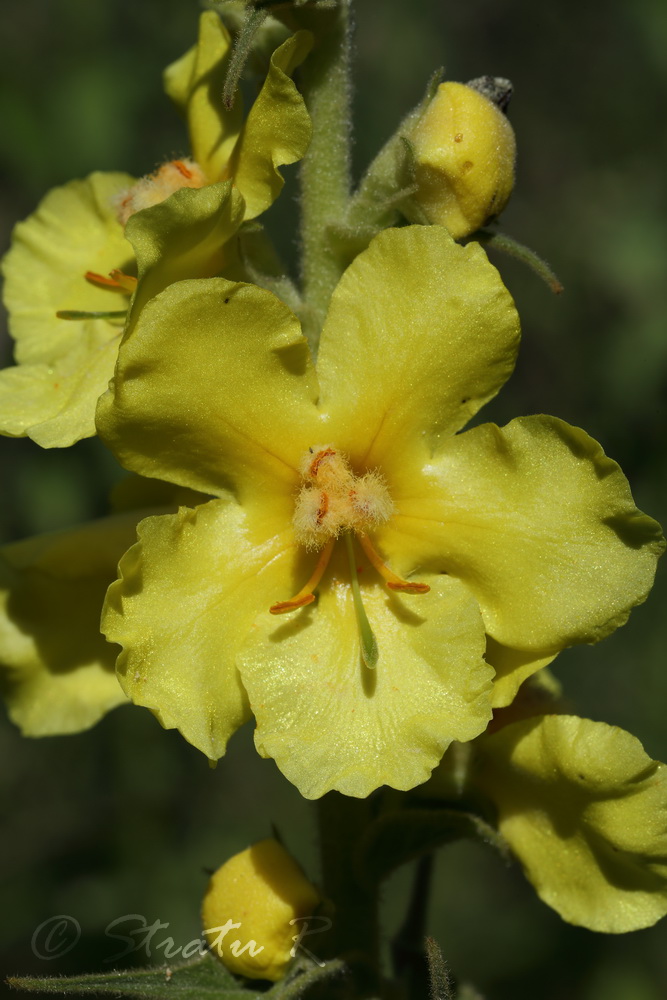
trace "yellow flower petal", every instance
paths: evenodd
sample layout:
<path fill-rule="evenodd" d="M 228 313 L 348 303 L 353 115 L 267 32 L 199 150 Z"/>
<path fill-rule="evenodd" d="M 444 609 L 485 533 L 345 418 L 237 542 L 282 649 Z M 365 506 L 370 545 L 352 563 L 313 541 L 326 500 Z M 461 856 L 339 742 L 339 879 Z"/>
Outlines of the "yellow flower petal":
<path fill-rule="evenodd" d="M 491 637 L 487 637 L 486 659 L 494 668 L 496 672 L 492 702 L 494 709 L 500 708 L 510 705 L 514 700 L 523 682 L 536 674 L 552 662 L 557 654 L 550 654 L 544 657 L 537 656 L 533 653 L 510 648 L 495 641 Z"/>
<path fill-rule="evenodd" d="M 401 531 L 400 546 L 405 560 L 410 553 L 410 572 L 417 565 L 436 566 L 465 581 L 479 601 L 488 633 L 501 644 L 535 655 L 539 660 L 573 643 L 598 641 L 625 622 L 632 607 L 645 599 L 653 581 L 656 560 L 664 547 L 659 525 L 634 507 L 628 483 L 618 467 L 587 434 L 555 418 L 542 416 L 516 419 L 502 429 L 488 423 L 452 438 L 424 470 L 431 480 L 417 499 L 401 499 L 398 516 L 381 533 L 390 557 L 394 547 L 390 532 Z"/>
<path fill-rule="evenodd" d="M 0 554 L 0 659 L 3 669 L 3 687 L 11 718 L 28 737 L 77 732 L 91 727 L 109 710 L 126 701 L 113 669 L 118 649 L 105 642 L 99 631 L 100 610 L 107 588 L 115 576 L 118 559 L 134 540 L 137 514 L 123 514 L 71 530 L 30 539 L 4 547 Z"/>
<path fill-rule="evenodd" d="M 540 716 L 506 726 L 497 733 L 481 738 L 476 745 L 480 756 L 477 780 L 497 806 L 499 830 L 519 859 L 541 898 L 567 921 L 599 932 L 620 933 L 650 926 L 667 913 L 667 767 L 650 759 L 634 737 L 618 728 L 570 716 Z"/>
<path fill-rule="evenodd" d="M 10 329 L 16 341 L 16 366 L 0 372 L 0 432 L 14 436 L 28 435 L 44 447 L 63 447 L 94 433 L 94 412 L 96 401 L 112 376 L 120 325 L 106 320 L 65 320 L 55 317 L 58 310 L 95 311 L 121 311 L 127 307 L 128 298 L 88 282 L 83 275 L 90 270 L 105 275 L 114 268 L 131 269 L 132 251 L 117 220 L 112 198 L 133 180 L 126 175 L 97 173 L 82 181 L 75 181 L 48 193 L 34 214 L 16 227 L 11 248 L 2 263 L 5 276 L 4 299 L 10 313 Z"/>
<path fill-rule="evenodd" d="M 102 311 L 123 309 L 126 300 L 121 296 L 86 281 L 83 276 L 88 270 L 105 275 L 115 268 L 126 269 L 133 260 L 132 249 L 125 239 L 112 203 L 114 196 L 135 181 L 127 175 L 118 173 L 93 173 L 87 179 L 73 181 L 48 193 L 32 216 L 15 227 L 11 248 L 3 260 L 4 288 L 3 298 L 10 313 L 10 330 L 16 342 L 16 363 L 50 363 L 70 350 L 80 339 L 83 326 L 108 327 L 107 321 L 83 322 L 59 320 L 54 315 L 59 310 Z"/>
<path fill-rule="evenodd" d="M 24 364 L 0 371 L 0 428 L 3 433 L 13 436 L 28 436 L 43 448 L 66 447 L 81 439 L 95 434 L 95 409 L 99 397 L 106 390 L 113 373 L 120 340 L 120 331 L 104 321 L 80 323 L 79 341 L 65 354 L 50 364 Z"/>
<path fill-rule="evenodd" d="M 234 180 L 246 203 L 246 219 L 252 219 L 267 209 L 280 194 L 284 181 L 277 168 L 300 160 L 304 155 L 310 142 L 312 130 L 310 119 L 302 97 L 291 79 L 291 75 L 307 56 L 313 46 L 313 35 L 307 31 L 299 31 L 284 42 L 272 53 L 268 74 L 260 92 L 247 117 L 234 158 L 233 172 Z"/>
<path fill-rule="evenodd" d="M 418 444 L 435 447 L 441 436 L 455 432 L 500 388 L 512 371 L 519 338 L 519 322 L 511 297 L 479 245 L 457 246 L 444 228 L 415 226 L 382 231 L 348 268 L 333 295 L 321 339 L 318 367 L 323 409 L 329 412 L 339 448 L 371 466 L 380 465 L 386 475 L 401 467 Z"/>
<path fill-rule="evenodd" d="M 247 702 L 235 665 L 235 653 L 250 629 L 258 611 L 272 602 L 274 594 L 290 584 L 293 547 L 290 533 L 272 535 L 277 519 L 251 521 L 234 501 L 215 500 L 194 509 L 181 508 L 177 514 L 147 518 L 138 527 L 139 542 L 123 557 L 120 566 L 121 578 L 109 590 L 101 627 L 109 640 L 124 646 L 116 667 L 123 688 L 134 703 L 151 709 L 165 728 L 178 728 L 185 738 L 213 760 L 223 755 L 229 736 L 248 718 Z M 277 518 L 278 531 L 285 521 Z"/>
<path fill-rule="evenodd" d="M 458 582 L 442 576 L 427 577 L 432 592 L 414 597 L 392 594 L 380 586 L 367 564 L 361 574 L 367 581 L 362 587 L 364 605 L 380 651 L 375 670 L 363 666 L 347 566 L 340 552 L 335 556 L 316 605 L 309 606 L 286 621 L 265 614 L 259 617 L 237 660 L 257 723 L 255 742 L 261 755 L 273 757 L 284 774 L 308 798 L 317 798 L 333 788 L 349 796 L 364 797 L 382 784 L 405 790 L 426 780 L 452 739 L 469 740 L 484 730 L 490 717 L 491 668 L 483 661 L 484 637 L 478 607 Z M 278 599 L 289 596 L 286 589 L 273 595 Z"/>
<path fill-rule="evenodd" d="M 240 195 L 233 188 L 230 181 L 197 189 L 183 188 L 162 202 L 133 215 L 128 222 L 125 235 L 135 251 L 139 282 L 132 304 L 132 310 L 126 329 L 126 337 L 130 334 L 146 302 L 174 282 L 192 278 L 204 278 L 216 275 L 234 260 L 234 249 L 230 241 L 243 221 L 244 205 Z"/>
<path fill-rule="evenodd" d="M 304 451 L 323 432 L 315 431 L 317 384 L 306 342 L 295 317 L 277 298 L 253 285 L 237 284 L 219 278 L 175 283 L 144 306 L 133 333 L 121 348 L 112 392 L 101 398 L 98 410 L 98 431 L 128 469 L 149 477 L 162 478 L 206 493 L 219 494 L 233 484 L 244 504 L 253 497 L 267 506 L 281 503 L 286 523 L 292 516 L 292 493 L 298 485 L 298 465 Z"/>
<path fill-rule="evenodd" d="M 206 11 L 200 15 L 198 43 L 170 66 L 164 72 L 165 91 L 186 115 L 193 158 L 202 168 L 212 183 L 229 177 L 229 163 L 242 126 L 243 106 L 238 94 L 232 109 L 225 109 L 221 103 L 226 69 L 232 47 L 231 36 L 215 11 Z"/>

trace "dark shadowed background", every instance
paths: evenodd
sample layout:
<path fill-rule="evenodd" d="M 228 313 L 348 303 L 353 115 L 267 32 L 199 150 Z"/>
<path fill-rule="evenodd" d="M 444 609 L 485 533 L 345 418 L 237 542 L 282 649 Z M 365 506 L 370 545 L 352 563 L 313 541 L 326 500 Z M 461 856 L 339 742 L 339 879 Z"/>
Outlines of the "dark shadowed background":
<path fill-rule="evenodd" d="M 517 186 L 501 228 L 549 259 L 567 288 L 559 299 L 515 262 L 494 257 L 518 303 L 525 339 L 515 376 L 483 417 L 503 422 L 520 413 L 548 412 L 584 427 L 622 464 L 641 508 L 666 521 L 665 437 L 667 349 L 667 255 L 664 110 L 667 103 L 667 6 L 660 0 L 528 4 L 519 0 L 470 0 L 465 4 L 436 0 L 358 0 L 355 161 L 360 170 L 420 95 L 431 71 L 444 63 L 448 77 L 464 81 L 487 72 L 512 78 L 516 91 L 510 110 L 519 145 Z M 196 937 L 205 870 L 277 826 L 312 874 L 316 874 L 312 808 L 280 777 L 273 764 L 255 757 L 249 730 L 238 735 L 216 772 L 174 732 L 165 733 L 146 711 L 123 707 L 91 732 L 75 737 L 25 741 L 5 719 L 0 729 L 0 783 L 5 819 L 0 838 L 0 870 L 4 885 L 0 969 L 7 973 L 57 974 L 107 968 L 120 945 L 104 934 L 109 923 L 127 913 L 170 924 L 153 939 L 184 944 Z M 48 188 L 98 169 L 144 174 L 166 157 L 186 151 L 186 133 L 161 91 L 160 70 L 195 40 L 197 0 L 5 0 L 0 8 L 0 240 L 6 248 L 13 223 L 29 214 Z M 482 848 L 461 844 L 440 855 L 432 907 L 433 929 L 455 974 L 475 982 L 488 1000 L 663 1000 L 667 993 L 667 923 L 616 939 L 570 927 L 539 902 L 521 874 Z M 667 761 L 664 571 L 648 603 L 635 611 L 628 626 L 598 646 L 563 653 L 555 670 L 585 716 L 622 725 L 641 737 L 650 755 Z M 29 442 L 1 439 L 0 537 L 5 541 L 74 524 L 105 512 L 107 490 L 121 472 L 95 440 L 47 453 Z M 83 931 L 79 945 L 60 960 L 40 961 L 31 952 L 32 931 L 55 913 L 75 916 Z M 273 211 L 276 236 L 286 253 L 294 252 L 296 205 L 289 193 Z M 386 888 L 389 924 L 396 925 L 411 872 L 403 871 Z M 125 960 L 162 962 L 163 952 L 154 948 Z M 2 361 L 9 364 L 12 348 L 3 332 Z"/>

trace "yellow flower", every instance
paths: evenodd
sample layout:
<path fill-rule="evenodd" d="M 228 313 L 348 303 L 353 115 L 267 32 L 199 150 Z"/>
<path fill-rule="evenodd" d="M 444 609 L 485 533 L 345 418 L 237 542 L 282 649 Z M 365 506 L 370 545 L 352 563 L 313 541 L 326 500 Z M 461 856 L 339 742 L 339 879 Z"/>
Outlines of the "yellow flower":
<path fill-rule="evenodd" d="M 16 227 L 11 248 L 3 261 L 4 299 L 10 313 L 10 330 L 16 342 L 16 365 L 0 371 L 0 433 L 12 436 L 29 436 L 43 447 L 64 447 L 95 433 L 94 417 L 97 400 L 105 390 L 113 372 L 132 297 L 133 318 L 148 299 L 174 280 L 218 274 L 229 255 L 225 246 L 243 220 L 243 203 L 228 181 L 199 190 L 182 189 L 166 201 L 133 216 L 124 230 L 116 216 L 114 201 L 127 182 L 127 175 L 95 173 L 83 181 L 73 181 L 48 193 L 34 214 Z M 58 318 L 61 311 L 74 318 Z"/>
<path fill-rule="evenodd" d="M 211 877 L 202 906 L 204 932 L 210 948 L 232 972 L 249 978 L 276 981 L 282 979 L 295 955 L 295 943 L 303 929 L 303 920 L 313 915 L 321 902 L 319 894 L 290 855 L 277 840 L 266 839 L 230 858 Z"/>
<path fill-rule="evenodd" d="M 538 715 L 506 726 L 475 741 L 472 782 L 490 798 L 497 810 L 498 829 L 518 858 L 541 899 L 559 913 L 564 920 L 599 932 L 620 933 L 650 926 L 667 913 L 667 766 L 650 759 L 636 738 L 616 727 L 567 715 Z"/>
<path fill-rule="evenodd" d="M 94 407 L 113 372 L 129 294 L 118 287 L 117 294 L 85 278 L 87 271 L 107 275 L 115 269 L 132 272 L 134 253 L 117 220 L 111 199 L 132 179 L 123 174 L 95 173 L 83 181 L 75 181 L 49 192 L 33 215 L 15 228 L 12 245 L 3 262 L 5 304 L 9 312 L 10 331 L 15 340 L 16 366 L 0 371 L 0 432 L 12 436 L 30 435 L 42 447 L 68 445 L 82 437 L 94 434 Z M 75 310 L 87 313 L 118 312 L 116 319 L 85 319 L 71 321 L 55 318 L 58 310 Z"/>
<path fill-rule="evenodd" d="M 452 740 L 468 741 L 484 730 L 494 703 L 510 702 L 522 676 L 570 643 L 595 641 L 616 627 L 649 589 L 661 543 L 658 525 L 637 511 L 622 473 L 584 433 L 550 417 L 537 417 L 456 433 L 500 387 L 513 369 L 519 322 L 510 297 L 479 245 L 457 246 L 443 227 L 413 227 L 386 230 L 349 266 L 332 297 L 315 370 L 297 320 L 282 302 L 261 288 L 219 280 L 177 282 L 147 304 L 121 350 L 113 391 L 102 397 L 98 411 L 99 432 L 127 467 L 218 496 L 199 508 L 144 521 L 108 597 L 103 626 L 108 638 L 124 647 L 117 669 L 127 694 L 214 759 L 220 756 L 231 733 L 254 712 L 257 745 L 308 798 L 333 789 L 362 797 L 383 783 L 404 790 L 424 781 Z M 492 670 L 483 658 L 485 630 L 495 640 L 504 672 L 491 691 Z"/>
<path fill-rule="evenodd" d="M 96 173 L 49 192 L 33 215 L 16 227 L 11 248 L 3 262 L 5 302 L 10 314 L 10 330 L 16 342 L 16 366 L 0 371 L 0 434 L 30 437 L 43 447 L 64 447 L 95 433 L 94 416 L 96 402 L 112 375 L 131 297 L 135 290 L 129 326 L 147 300 L 172 281 L 218 274 L 233 261 L 233 253 L 226 245 L 245 217 L 251 219 L 270 206 L 284 184 L 277 168 L 302 157 L 310 141 L 310 120 L 302 99 L 289 76 L 310 50 L 312 39 L 308 32 L 298 32 L 277 48 L 271 58 L 268 75 L 245 121 L 239 99 L 231 113 L 222 108 L 222 79 L 232 40 L 214 11 L 201 16 L 199 44 L 166 71 L 166 90 L 187 112 L 194 156 L 200 161 L 175 160 L 137 182 L 126 174 Z"/>

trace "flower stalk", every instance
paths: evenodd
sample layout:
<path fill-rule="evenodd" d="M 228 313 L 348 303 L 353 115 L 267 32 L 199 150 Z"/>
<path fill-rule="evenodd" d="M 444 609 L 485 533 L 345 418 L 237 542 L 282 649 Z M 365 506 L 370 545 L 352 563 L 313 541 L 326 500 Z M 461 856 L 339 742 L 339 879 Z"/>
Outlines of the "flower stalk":
<path fill-rule="evenodd" d="M 373 800 L 351 798 L 332 791 L 317 802 L 318 809 L 322 887 L 326 898 L 333 904 L 332 925 L 322 954 L 326 956 L 343 956 L 367 969 L 366 976 L 372 970 L 378 975 L 379 959 L 378 894 L 376 885 L 367 885 L 360 879 L 356 856 L 365 831 L 373 817 Z"/>

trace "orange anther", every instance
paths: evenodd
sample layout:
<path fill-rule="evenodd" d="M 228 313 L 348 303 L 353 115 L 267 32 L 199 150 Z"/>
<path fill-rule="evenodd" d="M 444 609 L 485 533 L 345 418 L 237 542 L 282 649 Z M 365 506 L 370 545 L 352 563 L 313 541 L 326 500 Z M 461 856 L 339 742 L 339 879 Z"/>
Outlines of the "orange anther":
<path fill-rule="evenodd" d="M 314 601 L 315 597 L 313 593 L 309 593 L 299 598 L 294 598 L 290 600 L 282 602 L 278 602 L 270 607 L 270 613 L 276 615 L 291 611 L 307 605 Z"/>
<path fill-rule="evenodd" d="M 417 594 L 422 594 L 430 591 L 430 586 L 426 584 L 415 582 L 405 581 L 399 582 L 391 580 L 386 580 L 389 589 L 396 591 Z"/>
<path fill-rule="evenodd" d="M 423 594 L 430 591 L 430 586 L 422 583 L 406 581 L 391 570 L 384 562 L 375 549 L 367 535 L 357 534 L 358 539 L 366 555 L 373 566 L 384 579 L 389 589 L 395 591 L 416 594 Z"/>
<path fill-rule="evenodd" d="M 322 462 L 325 458 L 336 454 L 335 449 L 329 448 L 319 450 L 309 468 L 309 474 L 314 478 L 316 478 L 318 473 L 319 467 Z"/>
<path fill-rule="evenodd" d="M 84 275 L 84 278 L 91 283 L 97 285 L 114 289 L 119 291 L 119 284 L 113 279 L 91 271 L 87 271 Z"/>
<path fill-rule="evenodd" d="M 191 179 L 193 176 L 193 172 L 187 167 L 183 161 L 179 160 L 173 160 L 173 166 L 187 179 Z"/>
<path fill-rule="evenodd" d="M 280 614 L 294 610 L 312 603 L 316 599 L 313 592 L 319 583 L 329 562 L 336 538 L 332 538 L 322 550 L 314 571 L 311 577 L 302 589 L 290 600 L 276 603 L 269 608 L 271 614 Z"/>

